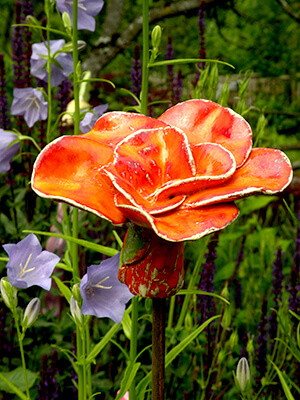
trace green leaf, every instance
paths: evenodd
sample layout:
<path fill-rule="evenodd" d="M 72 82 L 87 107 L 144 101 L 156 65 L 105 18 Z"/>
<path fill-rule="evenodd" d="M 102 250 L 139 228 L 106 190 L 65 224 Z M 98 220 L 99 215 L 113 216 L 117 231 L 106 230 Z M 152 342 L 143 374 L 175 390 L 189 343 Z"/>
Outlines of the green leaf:
<path fill-rule="evenodd" d="M 165 363 L 165 368 L 186 348 L 192 341 L 196 339 L 199 334 L 214 320 L 221 317 L 221 315 L 217 315 L 209 319 L 202 324 L 193 332 L 185 338 L 170 351 L 166 356 Z M 152 378 L 152 374 L 150 371 L 139 383 L 136 388 L 137 396 L 137 400 L 144 400 L 145 394 L 147 387 L 150 383 Z"/>
<path fill-rule="evenodd" d="M 182 289 L 176 294 L 179 295 L 205 295 L 209 296 L 214 297 L 223 301 L 227 304 L 229 305 L 230 303 L 226 298 L 219 295 L 211 292 L 207 292 L 200 290 L 186 289 Z"/>
<path fill-rule="evenodd" d="M 125 313 L 121 323 L 122 325 L 123 330 L 126 337 L 130 340 L 131 338 L 131 328 L 132 324 L 131 319 L 128 313 Z"/>
<path fill-rule="evenodd" d="M 25 233 L 33 233 L 46 236 L 51 236 L 64 239 L 71 242 L 78 244 L 84 247 L 89 249 L 111 257 L 118 253 L 118 250 L 108 247 L 100 245 L 81 239 L 75 238 L 71 236 L 49 232 L 26 230 L 22 231 Z"/>
<path fill-rule="evenodd" d="M 290 400 L 295 400 L 285 380 L 283 375 L 280 370 L 273 361 L 269 359 L 270 364 L 271 363 L 278 375 L 283 389 L 287 399 Z"/>
<path fill-rule="evenodd" d="M 63 295 L 70 304 L 71 295 L 72 297 L 72 292 L 70 290 L 57 276 L 54 275 L 52 276 L 56 283 L 58 287 L 58 288 Z"/>
<path fill-rule="evenodd" d="M 115 400 L 119 400 L 123 397 L 130 387 L 132 383 L 141 364 L 142 363 L 133 363 L 130 361 L 127 365 L 121 384 L 120 389 L 120 391 Z"/>
<path fill-rule="evenodd" d="M 118 330 L 120 328 L 121 324 L 119 324 L 115 323 L 100 341 L 95 345 L 87 356 L 86 360 L 86 364 L 88 364 L 94 361 L 94 360 L 101 351 L 109 342 Z M 125 311 L 124 315 L 126 319 L 125 314 L 131 312 L 131 304 Z"/>
<path fill-rule="evenodd" d="M 25 391 L 25 384 L 23 370 L 22 366 L 15 369 L 15 370 L 7 372 L 0 372 L 0 392 L 5 391 L 9 393 L 13 393 L 17 394 L 21 398 L 27 400 L 27 396 L 23 393 L 21 393 Z M 29 370 L 26 370 L 28 383 L 28 387 L 31 388 L 34 384 L 38 376 L 38 373 L 35 373 Z"/>
<path fill-rule="evenodd" d="M 112 337 L 113 337 L 120 327 L 120 324 L 115 323 L 112 327 L 100 341 L 95 345 L 87 356 L 86 360 L 86 364 L 88 364 L 94 361 L 94 360 L 101 351 L 109 342 Z"/>
<path fill-rule="evenodd" d="M 235 67 L 229 63 L 218 60 L 206 59 L 200 59 L 194 58 L 192 59 L 177 59 L 161 61 L 150 63 L 148 65 L 149 68 L 159 66 L 171 65 L 178 64 L 196 63 L 203 62 L 210 62 L 222 64 L 230 67 L 234 69 L 235 69 Z"/>

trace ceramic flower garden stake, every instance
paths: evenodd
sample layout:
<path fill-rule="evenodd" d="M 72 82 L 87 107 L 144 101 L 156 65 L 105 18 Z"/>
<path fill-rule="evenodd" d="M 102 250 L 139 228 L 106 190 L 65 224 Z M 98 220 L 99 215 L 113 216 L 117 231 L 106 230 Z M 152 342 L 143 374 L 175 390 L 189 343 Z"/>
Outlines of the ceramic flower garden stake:
<path fill-rule="evenodd" d="M 183 283 L 183 242 L 189 240 L 195 240 L 224 228 L 237 218 L 238 212 L 234 200 L 256 193 L 273 194 L 280 192 L 288 186 L 292 178 L 291 164 L 285 154 L 278 150 L 263 148 L 252 149 L 252 135 L 250 126 L 242 117 L 229 109 L 207 100 L 191 100 L 179 104 L 169 109 L 157 119 L 138 114 L 121 112 L 109 112 L 99 118 L 92 130 L 84 135 L 60 137 L 45 147 L 36 160 L 31 181 L 33 190 L 42 197 L 65 202 L 111 221 L 114 225 L 131 224 L 123 245 L 119 273 L 119 277 L 129 288 L 132 293 L 157 300 L 175 294 Z"/>

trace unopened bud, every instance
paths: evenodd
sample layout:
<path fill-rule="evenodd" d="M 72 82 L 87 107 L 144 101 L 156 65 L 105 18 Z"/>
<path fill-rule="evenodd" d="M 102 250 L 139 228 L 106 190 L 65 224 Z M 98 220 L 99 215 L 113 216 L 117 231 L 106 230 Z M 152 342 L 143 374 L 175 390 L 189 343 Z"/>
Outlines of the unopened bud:
<path fill-rule="evenodd" d="M 244 357 L 240 359 L 237 366 L 236 375 L 236 379 L 241 390 L 241 391 L 245 391 L 248 383 L 249 386 L 250 382 L 250 370 L 248 362 L 246 358 Z"/>
<path fill-rule="evenodd" d="M 29 302 L 25 310 L 23 318 L 23 322 L 22 324 L 24 329 L 26 329 L 30 327 L 34 323 L 38 316 L 40 312 L 41 302 L 40 304 L 40 299 L 36 297 Z"/>
<path fill-rule="evenodd" d="M 225 329 L 229 328 L 231 324 L 231 307 L 229 306 L 225 306 L 225 307 L 222 319 L 222 327 Z"/>
<path fill-rule="evenodd" d="M 82 322 L 82 316 L 81 311 L 79 307 L 78 303 L 75 299 L 73 295 L 72 294 L 70 301 L 70 311 L 74 321 L 77 324 L 81 324 Z"/>
<path fill-rule="evenodd" d="M 68 33 L 72 32 L 71 31 L 71 27 L 72 25 L 70 17 L 68 13 L 67 12 L 63 12 L 62 17 L 63 24 Z"/>
<path fill-rule="evenodd" d="M 79 303 L 80 302 L 82 298 L 81 299 L 80 289 L 80 285 L 81 284 L 77 283 L 73 285 L 72 290 L 72 295 L 73 295 L 75 300 Z"/>
<path fill-rule="evenodd" d="M 228 341 L 228 344 L 231 350 L 233 350 L 238 343 L 238 339 L 239 339 L 237 331 L 233 331 Z"/>
<path fill-rule="evenodd" d="M 246 349 L 249 355 L 253 354 L 254 350 L 253 340 L 249 335 L 248 340 L 248 341 Z"/>
<path fill-rule="evenodd" d="M 152 45 L 153 49 L 157 49 L 157 52 L 161 41 L 162 30 L 160 26 L 158 25 L 156 25 L 152 31 L 151 36 Z"/>
<path fill-rule="evenodd" d="M 221 295 L 221 296 L 227 298 L 225 299 L 229 299 L 229 295 L 228 284 L 227 282 L 222 290 Z"/>
<path fill-rule="evenodd" d="M 190 313 L 187 313 L 184 320 L 185 327 L 189 332 L 193 327 L 193 321 L 191 316 Z"/>
<path fill-rule="evenodd" d="M 0 287 L 2 298 L 4 302 L 8 308 L 12 309 L 17 306 L 17 292 L 15 288 L 4 278 L 1 278 Z"/>

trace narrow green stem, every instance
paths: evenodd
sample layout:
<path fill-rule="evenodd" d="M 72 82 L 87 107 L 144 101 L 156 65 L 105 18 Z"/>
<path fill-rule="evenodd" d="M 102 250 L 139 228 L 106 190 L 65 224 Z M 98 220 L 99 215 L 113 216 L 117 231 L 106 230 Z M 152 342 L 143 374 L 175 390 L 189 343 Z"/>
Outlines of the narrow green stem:
<path fill-rule="evenodd" d="M 83 363 L 82 370 L 83 380 L 82 378 L 83 390 L 83 399 L 86 400 L 87 398 L 87 378 L 86 359 L 86 343 L 85 332 L 85 328 L 83 325 L 80 330 L 81 331 L 82 349 L 82 359 Z"/>
<path fill-rule="evenodd" d="M 132 298 L 132 310 L 131 317 L 132 321 L 131 328 L 130 351 L 130 359 L 132 363 L 136 361 L 135 360 L 137 355 L 137 342 L 138 320 L 138 300 L 136 296 Z M 134 379 L 129 389 L 129 399 L 131 400 L 135 400 L 136 398 L 135 385 L 135 381 Z"/>
<path fill-rule="evenodd" d="M 167 329 L 171 329 L 172 327 L 174 311 L 175 307 L 175 303 L 176 297 L 174 296 L 173 295 L 170 299 L 170 306 L 168 316 L 168 322 Z"/>
<path fill-rule="evenodd" d="M 78 364 L 77 372 L 78 378 L 78 400 L 85 400 L 87 399 L 83 397 L 83 369 L 81 364 Z M 82 362 L 82 355 L 83 357 L 82 348 L 82 341 L 81 334 L 79 326 L 76 326 L 76 343 L 77 357 L 78 361 Z"/>
<path fill-rule="evenodd" d="M 48 115 L 47 124 L 46 137 L 46 141 L 47 145 L 50 142 L 51 138 L 51 126 L 52 104 L 52 97 L 51 76 L 51 61 L 50 40 L 50 31 L 51 30 L 47 29 L 46 34 L 47 40 L 48 56 L 47 63 L 48 83 L 47 87 L 48 91 L 47 95 L 48 97 Z M 49 0 L 46 0 L 46 8 L 45 6 L 46 18 L 47 28 L 50 28 L 50 7 Z"/>
<path fill-rule="evenodd" d="M 86 365 L 87 375 L 87 391 L 88 397 L 89 399 L 92 395 L 92 380 L 91 367 L 91 363 L 88 363 L 87 367 Z M 85 326 L 86 347 L 86 354 L 89 354 L 91 349 L 90 343 L 89 324 L 89 317 L 88 320 Z"/>
<path fill-rule="evenodd" d="M 20 350 L 21 359 L 23 372 L 25 388 L 26 394 L 28 399 L 30 399 L 29 387 L 28 382 L 27 374 L 25 357 L 23 345 L 23 341 L 24 335 L 20 332 L 19 321 L 19 316 L 18 316 L 16 308 L 12 310 L 15 322 L 16 330 L 17 330 L 17 334 Z"/>
<path fill-rule="evenodd" d="M 71 245 L 72 253 L 73 276 L 74 279 L 78 278 L 79 279 L 80 278 L 79 273 L 78 251 L 78 244 L 73 242 Z M 79 237 L 78 236 L 78 209 L 74 207 L 72 214 L 73 218 L 72 225 L 72 236 L 75 238 Z"/>
<path fill-rule="evenodd" d="M 144 0 L 143 3 L 143 46 L 142 69 L 142 78 L 141 101 L 141 114 L 147 115 L 148 92 L 148 79 L 149 71 L 148 67 L 149 59 L 149 19 L 148 15 L 149 11 L 149 7 L 148 0 Z"/>
<path fill-rule="evenodd" d="M 74 133 L 75 135 L 79 134 L 80 107 L 79 106 L 79 84 L 78 82 L 81 77 L 77 77 L 78 54 L 77 41 L 78 43 L 78 32 L 77 28 L 78 12 L 78 0 L 73 0 L 73 33 L 72 37 L 73 47 L 73 81 L 74 103 L 75 107 L 74 112 Z"/>
<path fill-rule="evenodd" d="M 73 3 L 73 58 L 73 82 L 74 102 L 75 106 L 74 115 L 74 134 L 77 135 L 79 134 L 80 109 L 79 104 L 79 89 L 78 78 L 77 74 L 78 54 L 77 44 L 78 40 L 77 19 L 78 21 L 78 0 L 74 0 Z M 72 253 L 73 275 L 74 278 L 79 278 L 78 259 L 78 246 L 76 243 L 72 243 Z M 72 236 L 77 239 L 78 235 L 78 210 L 74 208 L 73 211 L 73 225 Z"/>

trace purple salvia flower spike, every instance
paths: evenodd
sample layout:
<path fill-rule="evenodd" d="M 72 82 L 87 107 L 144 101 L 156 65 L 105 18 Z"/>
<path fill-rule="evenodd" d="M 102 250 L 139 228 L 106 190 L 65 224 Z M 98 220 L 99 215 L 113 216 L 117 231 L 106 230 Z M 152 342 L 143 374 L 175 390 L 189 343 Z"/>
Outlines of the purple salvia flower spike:
<path fill-rule="evenodd" d="M 118 272 L 120 256 L 120 252 L 114 256 L 104 261 L 99 265 L 93 265 L 87 268 L 87 273 L 83 277 L 80 284 L 80 292 L 83 299 L 82 314 L 87 315 L 93 315 L 99 318 L 107 317 L 119 324 L 122 320 L 125 309 L 125 305 L 133 296 L 126 285 L 122 283 L 118 280 Z"/>
<path fill-rule="evenodd" d="M 273 265 L 272 282 L 272 289 L 274 308 L 278 311 L 282 297 L 282 287 L 283 275 L 282 271 L 283 267 L 283 262 L 282 258 L 283 256 L 282 252 L 281 247 L 279 247 L 276 254 L 276 258 Z M 271 315 L 269 321 L 269 336 L 271 340 L 271 351 L 273 351 L 275 342 L 274 341 L 275 337 L 276 339 L 278 325 L 277 320 L 277 314 L 275 310 L 271 310 Z"/>
<path fill-rule="evenodd" d="M 3 53 L 0 53 L 0 128 L 6 130 L 10 129 L 11 124 L 9 116 L 9 110 L 8 106 L 6 88 L 5 73 L 5 69 Z"/>
<path fill-rule="evenodd" d="M 131 70 L 131 90 L 134 95 L 138 98 L 139 98 L 141 90 L 142 80 L 142 64 L 140 58 L 140 48 L 138 44 L 136 44 L 134 48 L 133 62 Z M 133 101 L 133 105 L 137 104 L 134 98 Z"/>
<path fill-rule="evenodd" d="M 27 288 L 36 285 L 50 291 L 51 286 L 51 276 L 56 265 L 59 261 L 60 258 L 55 254 L 46 251 L 42 251 L 42 248 L 36 236 L 32 233 L 27 236 L 27 237 L 16 244 L 9 244 L 3 245 L 4 250 L 9 254 L 9 260 L 6 266 L 7 270 L 7 276 L 10 284 L 18 288 Z"/>
<path fill-rule="evenodd" d="M 258 374 L 256 378 L 257 382 L 265 376 L 267 369 L 267 331 L 266 327 L 267 321 L 267 309 L 268 303 L 267 298 L 263 298 L 262 309 L 260 320 L 257 331 L 258 331 L 256 341 L 257 345 L 256 350 L 256 367 Z"/>
<path fill-rule="evenodd" d="M 18 88 L 22 88 L 25 84 L 24 65 L 24 52 L 23 43 L 24 45 L 23 34 L 24 28 L 21 26 L 16 26 L 13 28 L 12 41 L 12 50 L 13 72 L 13 79 L 14 87 Z M 15 9 L 15 24 L 18 25 L 21 23 L 21 3 L 17 1 Z"/>

